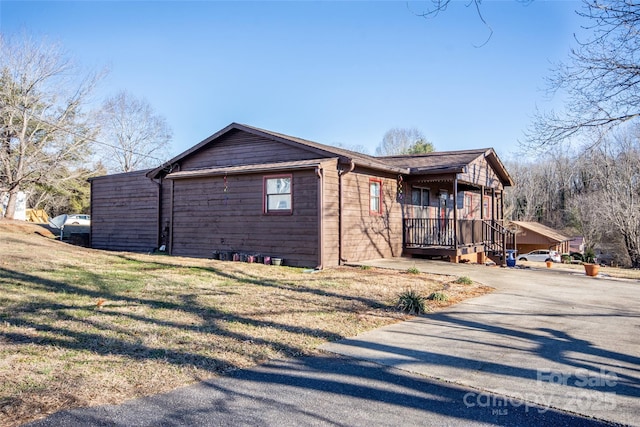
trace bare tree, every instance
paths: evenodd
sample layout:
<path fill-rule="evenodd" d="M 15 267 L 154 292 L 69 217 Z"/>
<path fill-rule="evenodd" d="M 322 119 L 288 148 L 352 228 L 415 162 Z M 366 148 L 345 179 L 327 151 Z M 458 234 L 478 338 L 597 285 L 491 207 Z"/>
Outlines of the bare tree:
<path fill-rule="evenodd" d="M 10 194 L 5 216 L 13 219 L 17 195 L 21 189 L 32 189 L 36 185 L 50 183 L 62 174 L 73 172 L 89 153 L 89 144 L 95 133 L 84 110 L 87 98 L 99 79 L 99 75 L 83 75 L 59 46 L 42 41 L 36 42 L 25 36 L 19 39 L 9 40 L 0 34 L 0 189 Z"/>
<path fill-rule="evenodd" d="M 39 209 L 43 209 L 52 217 L 65 213 L 90 213 L 90 187 L 89 178 L 107 174 L 106 170 L 101 164 L 94 165 L 89 168 L 77 168 L 72 171 L 60 171 L 57 178 L 48 182 L 43 182 L 33 187 L 30 191 L 28 200 L 29 206 L 36 207 Z"/>
<path fill-rule="evenodd" d="M 422 132 L 414 128 L 392 128 L 386 132 L 380 144 L 376 149 L 376 155 L 381 156 L 404 154 L 417 154 L 426 153 L 434 151 L 434 145 L 426 139 Z"/>
<path fill-rule="evenodd" d="M 602 228 L 608 230 L 612 229 L 619 234 L 632 266 L 640 269 L 640 127 L 636 126 L 632 129 L 621 132 L 606 140 L 598 149 L 597 154 L 594 158 L 594 177 L 598 188 L 599 202 L 599 211 L 603 220 Z"/>
<path fill-rule="evenodd" d="M 514 187 L 507 188 L 505 192 L 505 209 L 509 214 L 509 218 L 513 220 L 528 221 L 543 221 L 544 199 L 545 201 L 547 191 L 546 184 L 541 177 L 541 171 L 542 167 L 540 163 L 529 163 L 507 162 L 507 166 L 516 184 Z"/>
<path fill-rule="evenodd" d="M 138 99 L 126 91 L 122 91 L 105 101 L 100 115 L 101 129 L 101 140 L 105 143 L 101 149 L 103 162 L 111 172 L 128 172 L 139 169 L 156 166 L 168 158 L 167 148 L 172 137 L 172 131 L 164 118 L 156 113 L 147 101 Z"/>
<path fill-rule="evenodd" d="M 575 227 L 583 238 L 585 252 L 592 252 L 596 246 L 600 243 L 603 235 L 603 219 L 601 213 L 601 201 L 598 192 L 586 192 L 577 195 L 570 200 L 567 207 L 570 214 L 570 224 Z"/>
<path fill-rule="evenodd" d="M 505 194 L 505 208 L 509 218 L 516 220 L 540 222 L 552 227 L 565 230 L 569 222 L 570 216 L 569 203 L 577 192 L 580 185 L 580 170 L 577 164 L 576 156 L 570 153 L 557 152 L 552 156 L 542 156 L 534 161 L 525 163 L 512 161 L 507 162 L 507 166 L 515 182 L 515 186 L 507 188 Z"/>
<path fill-rule="evenodd" d="M 568 61 L 557 66 L 549 80 L 551 92 L 565 91 L 568 99 L 563 112 L 539 112 L 535 121 L 527 136 L 534 146 L 549 146 L 593 131 L 602 135 L 612 128 L 640 115 L 640 3 L 626 0 L 583 0 L 584 8 L 579 14 L 587 21 L 586 29 L 591 31 L 591 36 L 586 40 L 577 40 L 578 46 L 571 51 Z"/>

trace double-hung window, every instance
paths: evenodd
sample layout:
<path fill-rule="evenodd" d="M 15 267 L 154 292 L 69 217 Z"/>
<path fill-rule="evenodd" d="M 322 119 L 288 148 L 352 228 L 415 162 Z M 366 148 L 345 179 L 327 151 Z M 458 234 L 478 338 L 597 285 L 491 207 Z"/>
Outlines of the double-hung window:
<path fill-rule="evenodd" d="M 430 191 L 428 188 L 412 187 L 412 193 L 411 204 L 416 207 L 427 208 L 430 203 Z"/>
<path fill-rule="evenodd" d="M 473 202 L 473 198 L 472 194 L 464 192 L 464 211 L 465 219 L 471 219 L 473 216 L 473 208 L 472 204 Z"/>
<path fill-rule="evenodd" d="M 264 177 L 264 213 L 274 214 L 272 213 L 288 214 L 292 213 L 292 175 L 279 175 L 277 176 L 268 176 Z"/>
<path fill-rule="evenodd" d="M 378 215 L 382 214 L 382 209 L 381 190 L 382 184 L 381 180 L 375 179 L 370 179 L 369 183 L 370 195 L 370 214 L 374 215 Z"/>

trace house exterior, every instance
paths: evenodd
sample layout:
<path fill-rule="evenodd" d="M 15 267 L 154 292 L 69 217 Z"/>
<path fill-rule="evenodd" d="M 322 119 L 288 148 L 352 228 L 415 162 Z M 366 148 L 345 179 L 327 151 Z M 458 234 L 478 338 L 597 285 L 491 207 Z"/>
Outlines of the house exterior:
<path fill-rule="evenodd" d="M 571 250 L 570 246 L 573 239 L 562 234 L 558 231 L 537 222 L 519 221 L 512 221 L 511 224 L 516 227 L 517 249 L 519 254 L 523 254 L 540 249 L 553 250 L 561 254 L 568 254 Z"/>
<path fill-rule="evenodd" d="M 504 187 L 513 183 L 493 149 L 485 149 L 406 156 L 374 157 L 245 125 L 233 123 L 156 169 L 94 178 L 91 182 L 92 247 L 113 250 L 148 251 L 161 247 L 174 256 L 209 257 L 218 252 L 234 252 L 283 258 L 285 265 L 321 268 L 369 259 L 399 256 L 405 254 L 449 257 L 455 262 L 465 259 L 483 261 L 484 256 L 504 252 L 509 235 L 502 225 Z"/>

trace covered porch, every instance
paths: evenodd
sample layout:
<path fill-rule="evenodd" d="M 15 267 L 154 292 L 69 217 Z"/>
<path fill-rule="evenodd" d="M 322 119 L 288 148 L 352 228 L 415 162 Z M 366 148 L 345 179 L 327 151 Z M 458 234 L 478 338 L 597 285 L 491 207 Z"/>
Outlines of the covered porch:
<path fill-rule="evenodd" d="M 479 219 L 461 220 L 434 218 L 405 218 L 403 222 L 403 252 L 408 255 L 418 255 L 434 257 L 449 257 L 452 262 L 471 262 L 484 263 L 488 257 L 495 262 L 501 264 L 506 262 L 507 250 L 515 248 L 515 234 L 506 228 L 501 220 L 489 220 Z"/>
<path fill-rule="evenodd" d="M 515 234 L 504 226 L 504 188 L 514 183 L 493 150 L 480 153 L 476 151 L 465 153 L 442 153 L 434 159 L 432 168 L 414 168 L 406 179 L 403 215 L 403 253 L 410 255 L 419 255 L 435 257 L 448 257 L 453 262 L 475 262 L 484 263 L 487 257 L 500 264 L 506 264 L 507 250 L 515 248 Z"/>

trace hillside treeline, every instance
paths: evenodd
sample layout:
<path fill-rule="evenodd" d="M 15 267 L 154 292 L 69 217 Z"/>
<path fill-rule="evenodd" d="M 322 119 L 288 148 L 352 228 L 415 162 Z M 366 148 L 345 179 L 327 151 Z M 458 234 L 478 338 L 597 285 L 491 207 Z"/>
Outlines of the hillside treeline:
<path fill-rule="evenodd" d="M 605 255 L 621 265 L 640 268 L 640 125 L 630 125 L 579 149 L 569 150 L 556 149 L 531 161 L 509 161 L 506 166 L 516 182 L 514 187 L 507 189 L 505 202 L 507 218 L 525 221 L 536 221 L 562 231 L 571 236 L 584 236 L 586 248 Z"/>

